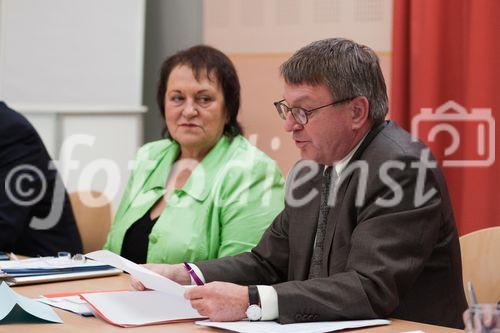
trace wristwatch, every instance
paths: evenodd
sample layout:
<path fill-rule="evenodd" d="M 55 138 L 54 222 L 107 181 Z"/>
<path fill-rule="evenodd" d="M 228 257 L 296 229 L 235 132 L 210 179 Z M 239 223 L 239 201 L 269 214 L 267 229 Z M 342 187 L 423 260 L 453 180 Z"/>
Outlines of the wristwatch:
<path fill-rule="evenodd" d="M 247 318 L 251 321 L 257 321 L 261 320 L 262 316 L 262 311 L 260 302 L 260 298 L 257 286 L 253 285 L 248 286 L 249 305 L 246 311 Z"/>

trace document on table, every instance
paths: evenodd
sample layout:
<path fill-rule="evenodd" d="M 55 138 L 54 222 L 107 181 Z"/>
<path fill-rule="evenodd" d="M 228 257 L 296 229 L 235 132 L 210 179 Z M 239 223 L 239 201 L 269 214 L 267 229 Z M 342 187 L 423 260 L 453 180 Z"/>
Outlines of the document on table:
<path fill-rule="evenodd" d="M 271 321 L 248 322 L 250 321 L 226 322 L 196 321 L 197 325 L 219 328 L 242 333 L 319 333 L 335 331 L 346 329 L 382 325 L 386 325 L 391 322 L 387 320 L 379 319 L 375 320 L 337 321 L 301 323 L 291 324 L 281 324 Z"/>
<path fill-rule="evenodd" d="M 170 294 L 174 296 L 178 296 L 183 297 L 184 293 L 184 288 L 179 284 L 171 280 L 145 268 L 130 261 L 112 252 L 105 250 L 100 250 L 89 253 L 85 255 L 87 257 L 120 269 L 127 272 L 139 280 L 146 288 Z"/>
<path fill-rule="evenodd" d="M 123 291 L 119 292 L 112 292 L 81 294 L 81 296 L 93 309 L 95 314 L 112 324 L 124 327 L 131 327 L 147 325 L 194 320 L 203 318 L 198 312 L 191 307 L 190 302 L 183 297 L 174 295 L 160 291 Z"/>
<path fill-rule="evenodd" d="M 156 273 L 151 271 L 107 250 L 101 250 L 87 254 L 86 257 L 102 262 L 127 272 L 143 283 L 146 288 L 153 289 L 149 291 L 128 291 L 80 294 L 82 298 L 92 307 L 96 315 L 115 325 L 129 327 L 181 321 L 194 320 L 203 318 L 191 306 L 190 302 L 184 298 L 185 288 L 177 283 Z"/>
<path fill-rule="evenodd" d="M 88 303 L 79 297 L 81 296 L 74 295 L 76 296 L 56 297 L 52 297 L 50 298 L 46 297 L 42 297 L 38 299 L 38 301 L 54 307 L 55 307 L 81 315 L 85 317 L 94 316 L 93 312 Z"/>
<path fill-rule="evenodd" d="M 118 269 L 112 268 L 107 270 L 97 271 L 82 272 L 72 273 L 50 274 L 37 275 L 31 276 L 7 277 L 0 277 L 1 280 L 3 280 L 10 286 L 14 285 L 15 286 L 31 284 L 35 284 L 60 281 L 77 280 L 82 279 L 111 276 L 116 275 L 123 273 Z"/>
<path fill-rule="evenodd" d="M 20 260 L 4 261 L 0 263 L 0 269 L 5 273 L 13 275 L 28 275 L 67 272 L 74 272 L 93 271 L 105 269 L 110 269 L 109 265 L 100 262 L 94 261 L 78 262 L 78 261 L 65 258 L 49 257 L 39 257 L 37 258 L 31 258 Z"/>
<path fill-rule="evenodd" d="M 0 280 L 4 281 L 9 285 L 19 285 L 69 280 L 108 276 L 120 274 L 122 271 L 115 268 L 109 265 L 91 260 L 84 262 L 80 262 L 66 258 L 44 257 L 39 258 L 34 258 L 19 260 L 0 262 Z"/>
<path fill-rule="evenodd" d="M 34 319 L 57 323 L 63 323 L 59 317 L 48 305 L 40 303 L 37 301 L 20 295 L 10 288 L 6 283 L 0 282 L 0 323 L 32 323 Z"/>

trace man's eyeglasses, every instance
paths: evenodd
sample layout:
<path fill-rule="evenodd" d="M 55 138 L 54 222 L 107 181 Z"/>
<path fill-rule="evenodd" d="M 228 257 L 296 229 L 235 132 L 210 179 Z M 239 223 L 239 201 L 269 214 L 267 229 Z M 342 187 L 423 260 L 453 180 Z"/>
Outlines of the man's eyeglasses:
<path fill-rule="evenodd" d="M 289 107 L 282 102 L 286 101 L 284 99 L 274 103 L 280 117 L 285 121 L 288 113 L 290 112 L 297 123 L 303 125 L 307 124 L 309 118 L 311 114 L 315 111 L 328 106 L 333 106 L 348 102 L 354 99 L 356 97 L 350 97 L 321 106 L 313 109 L 307 110 L 303 108 L 297 107 Z"/>

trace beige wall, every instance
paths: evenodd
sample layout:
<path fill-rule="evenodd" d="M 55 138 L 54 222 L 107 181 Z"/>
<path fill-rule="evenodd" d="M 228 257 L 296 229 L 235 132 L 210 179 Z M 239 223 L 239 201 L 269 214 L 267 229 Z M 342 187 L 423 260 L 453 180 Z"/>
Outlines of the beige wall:
<path fill-rule="evenodd" d="M 299 153 L 290 137 L 290 134 L 285 132 L 282 127 L 283 123 L 273 106 L 273 102 L 281 99 L 282 89 L 282 82 L 279 76 L 278 68 L 291 54 L 264 54 L 260 55 L 252 54 L 242 55 L 234 54 L 230 56 L 236 67 L 241 80 L 242 92 L 242 103 L 240 120 L 245 130 L 245 136 L 274 159 L 275 159 L 285 176 L 290 168 L 300 157 Z"/>
<path fill-rule="evenodd" d="M 346 37 L 372 47 L 379 55 L 386 82 L 389 88 L 391 49 L 392 19 L 392 0 L 204 0 L 204 27 L 204 42 L 220 49 L 230 57 L 236 66 L 242 86 L 242 106 L 239 118 L 245 130 L 245 136 L 276 160 L 285 176 L 291 167 L 301 156 L 291 140 L 291 135 L 283 130 L 281 120 L 277 114 L 272 103 L 282 97 L 282 82 L 279 76 L 279 65 L 299 48 L 315 40 L 332 37 Z"/>

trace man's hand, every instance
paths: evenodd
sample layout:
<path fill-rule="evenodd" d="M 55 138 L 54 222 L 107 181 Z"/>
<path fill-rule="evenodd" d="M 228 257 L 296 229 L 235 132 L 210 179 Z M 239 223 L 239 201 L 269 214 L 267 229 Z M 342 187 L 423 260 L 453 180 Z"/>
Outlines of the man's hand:
<path fill-rule="evenodd" d="M 189 285 L 191 282 L 190 276 L 188 272 L 182 264 L 171 265 L 167 264 L 147 264 L 142 266 L 146 268 L 170 279 L 180 284 Z M 141 291 L 146 290 L 145 286 L 139 281 L 133 277 L 131 277 L 131 287 L 135 290 Z"/>
<path fill-rule="evenodd" d="M 238 321 L 246 318 L 246 311 L 249 302 L 248 295 L 248 287 L 224 282 L 212 282 L 202 286 L 188 288 L 185 293 L 185 298 L 190 300 L 192 307 L 198 311 L 200 315 L 208 317 L 212 321 Z"/>

